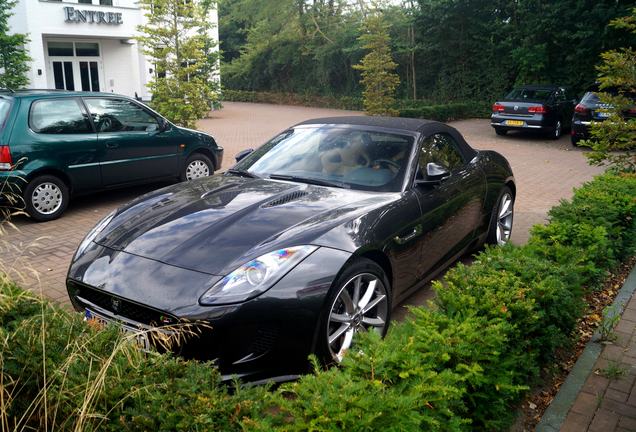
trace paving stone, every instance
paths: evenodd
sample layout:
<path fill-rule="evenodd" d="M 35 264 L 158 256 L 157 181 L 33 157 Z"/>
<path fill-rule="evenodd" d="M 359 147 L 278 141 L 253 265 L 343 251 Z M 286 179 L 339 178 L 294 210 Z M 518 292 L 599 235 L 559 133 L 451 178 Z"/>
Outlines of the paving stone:
<path fill-rule="evenodd" d="M 585 392 L 581 392 L 577 397 L 570 411 L 573 412 L 586 415 L 587 414 L 595 412 L 599 406 L 600 400 L 601 395 L 593 394 Z"/>
<path fill-rule="evenodd" d="M 604 410 L 598 410 L 594 416 L 588 430 L 592 432 L 604 432 L 613 431 L 618 423 L 618 416 L 611 412 Z"/>
<path fill-rule="evenodd" d="M 604 395 L 604 397 L 615 401 L 623 403 L 627 401 L 630 394 L 613 389 L 607 389 L 607 390 Z"/>
<path fill-rule="evenodd" d="M 620 417 L 618 425 L 619 428 L 621 428 L 632 431 L 636 431 L 636 419 L 632 419 L 627 417 Z"/>
<path fill-rule="evenodd" d="M 561 432 L 580 432 L 586 430 L 589 425 L 591 421 L 592 415 L 590 414 L 582 414 L 574 412 L 570 412 L 567 417 L 565 422 L 562 428 L 561 427 Z"/>

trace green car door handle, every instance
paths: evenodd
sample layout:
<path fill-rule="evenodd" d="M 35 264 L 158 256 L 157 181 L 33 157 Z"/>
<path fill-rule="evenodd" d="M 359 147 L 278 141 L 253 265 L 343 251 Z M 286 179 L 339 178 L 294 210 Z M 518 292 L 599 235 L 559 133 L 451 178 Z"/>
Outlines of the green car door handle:
<path fill-rule="evenodd" d="M 106 142 L 105 144 L 107 149 L 114 149 L 119 147 L 119 144 L 116 142 Z"/>

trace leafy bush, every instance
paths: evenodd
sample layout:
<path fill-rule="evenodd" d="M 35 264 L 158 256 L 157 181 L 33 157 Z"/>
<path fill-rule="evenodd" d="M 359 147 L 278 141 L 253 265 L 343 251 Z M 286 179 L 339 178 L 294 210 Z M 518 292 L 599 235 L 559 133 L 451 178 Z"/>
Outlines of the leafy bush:
<path fill-rule="evenodd" d="M 469 118 L 482 118 L 489 117 L 491 112 L 490 107 L 481 102 L 462 102 L 460 103 L 455 103 L 431 105 L 426 103 L 417 103 L 419 104 L 410 103 L 399 110 L 399 117 L 421 118 L 440 121 L 444 122 Z"/>
<path fill-rule="evenodd" d="M 433 285 L 438 294 L 430 308 L 413 308 L 411 318 L 393 326 L 383 341 L 374 333 L 364 334 L 339 368 L 324 370 L 317 366 L 315 372 L 278 388 L 239 388 L 231 393 L 219 383 L 219 375 L 212 364 L 181 360 L 167 354 L 143 354 L 113 326 L 98 332 L 77 316 L 22 291 L 4 279 L 0 279 L 1 405 L 2 425 L 34 428 L 132 430 L 284 430 L 288 431 L 391 430 L 426 430 L 437 431 L 500 430 L 507 428 L 524 391 L 538 379 L 540 370 L 553 359 L 556 350 L 572 342 L 574 328 L 584 309 L 583 294 L 619 261 L 634 252 L 636 200 L 636 175 L 605 174 L 579 188 L 571 199 L 550 210 L 550 224 L 534 227 L 528 245 L 486 248 L 470 266 L 458 265 Z"/>

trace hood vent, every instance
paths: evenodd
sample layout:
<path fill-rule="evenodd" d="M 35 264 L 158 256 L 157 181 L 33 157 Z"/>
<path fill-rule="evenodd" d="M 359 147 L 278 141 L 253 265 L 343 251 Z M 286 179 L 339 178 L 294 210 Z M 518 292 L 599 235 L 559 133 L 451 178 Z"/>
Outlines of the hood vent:
<path fill-rule="evenodd" d="M 262 205 L 261 208 L 268 208 L 282 205 L 299 199 L 305 196 L 309 195 L 308 192 L 302 191 L 296 191 L 289 193 L 275 199 Z"/>

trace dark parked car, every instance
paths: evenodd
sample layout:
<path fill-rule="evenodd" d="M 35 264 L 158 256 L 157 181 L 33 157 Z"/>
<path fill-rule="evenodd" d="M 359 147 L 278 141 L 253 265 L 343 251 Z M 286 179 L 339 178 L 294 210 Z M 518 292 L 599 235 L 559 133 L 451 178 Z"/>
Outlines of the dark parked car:
<path fill-rule="evenodd" d="M 492 105 L 491 124 L 497 135 L 503 135 L 512 130 L 530 130 L 543 132 L 558 140 L 564 129 L 569 128 L 574 108 L 578 100 L 577 96 L 566 87 L 554 85 L 528 85 L 513 89 L 504 99 Z"/>
<path fill-rule="evenodd" d="M 0 185 L 9 181 L 22 197 L 27 212 L 37 221 L 47 221 L 59 217 L 66 208 L 72 195 L 86 194 L 97 190 L 165 179 L 191 179 L 209 175 L 220 168 L 223 151 L 211 135 L 175 126 L 159 114 L 136 100 L 110 93 L 98 93 L 32 90 L 28 91 L 0 91 Z"/>
<path fill-rule="evenodd" d="M 576 105 L 572 119 L 571 140 L 573 145 L 577 145 L 580 140 L 589 138 L 589 131 L 592 121 L 596 122 L 605 121 L 609 116 L 609 110 L 610 106 L 601 102 L 599 96 L 597 95 L 598 89 L 595 88 L 590 91 L 586 92 L 579 104 Z M 627 95 L 627 97 L 634 101 L 634 106 L 624 111 L 622 114 L 624 119 L 636 119 L 636 95 Z M 610 94 L 616 94 L 616 91 L 611 89 L 603 90 Z"/>
<path fill-rule="evenodd" d="M 473 150 L 456 130 L 439 122 L 410 119 L 367 117 L 344 117 L 310 120 L 290 128 L 256 150 L 239 153 L 241 160 L 227 173 L 176 185 L 147 194 L 113 212 L 98 224 L 81 243 L 69 269 L 67 287 L 73 306 L 90 318 L 121 321 L 129 328 L 150 328 L 160 332 L 162 326 L 182 322 L 206 323 L 199 336 L 181 343 L 178 350 L 182 355 L 217 360 L 222 371 L 254 376 L 260 374 L 273 375 L 304 371 L 309 353 L 315 353 L 327 363 L 341 361 L 359 331 L 371 328 L 384 336 L 391 320 L 391 309 L 463 254 L 484 243 L 503 244 L 510 240 L 516 187 L 509 163 L 498 152 Z"/>

